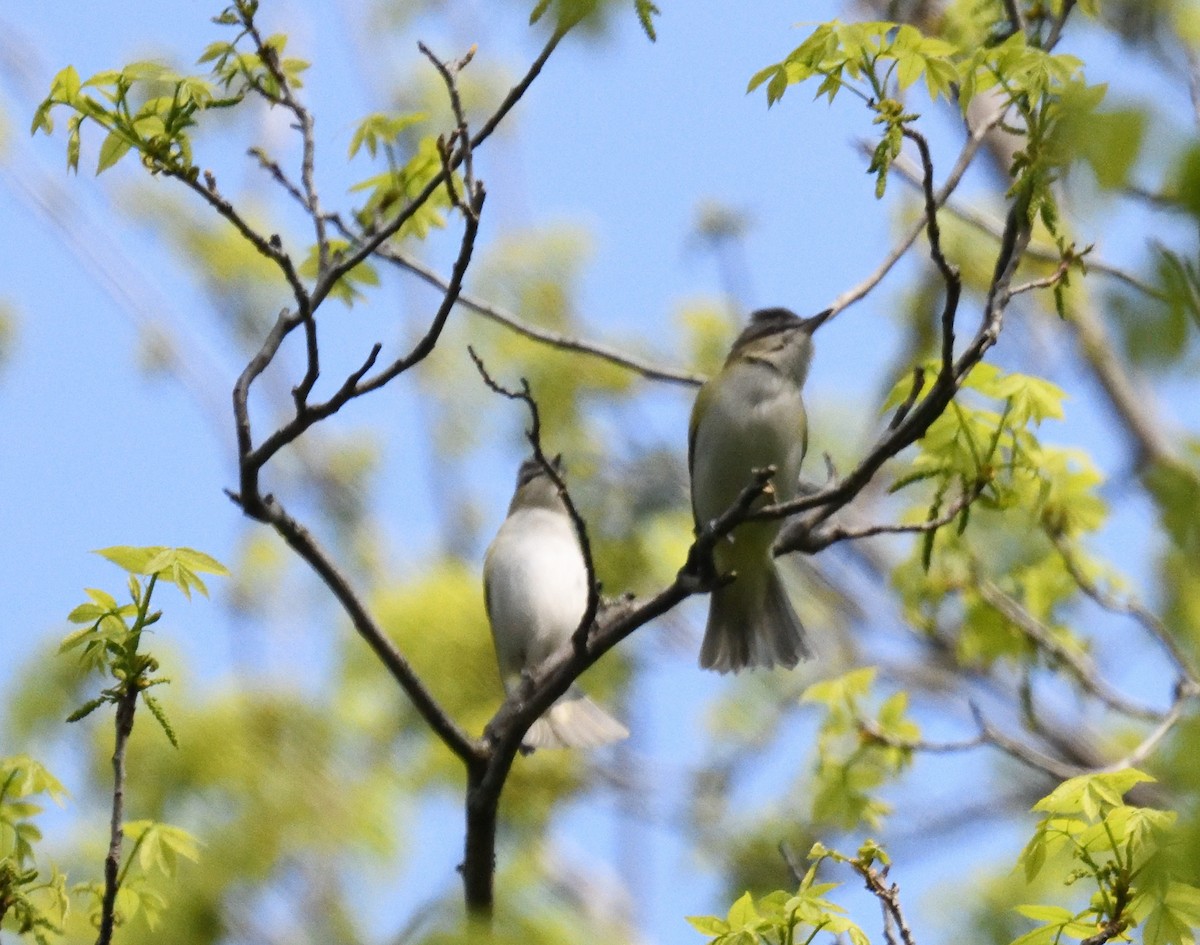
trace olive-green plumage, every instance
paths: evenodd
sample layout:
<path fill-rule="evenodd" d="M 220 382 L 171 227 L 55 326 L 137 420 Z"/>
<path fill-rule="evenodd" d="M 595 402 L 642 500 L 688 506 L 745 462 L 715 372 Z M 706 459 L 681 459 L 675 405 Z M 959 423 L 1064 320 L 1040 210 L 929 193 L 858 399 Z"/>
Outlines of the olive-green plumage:
<path fill-rule="evenodd" d="M 746 329 L 735 341 L 723 368 L 701 388 L 693 408 L 689 432 L 689 463 L 694 519 L 700 527 L 728 510 L 751 479 L 752 469 L 775 466 L 772 501 L 787 501 L 795 496 L 801 467 L 807 447 L 807 422 L 801 391 L 812 355 L 812 331 L 826 319 L 828 312 L 803 320 L 785 309 L 755 311 Z M 750 667 L 794 666 L 810 654 L 799 621 L 780 580 L 770 549 L 779 530 L 778 521 L 744 522 L 714 549 L 714 563 L 721 574 L 733 573 L 736 579 L 713 592 L 699 664 L 723 673 Z"/>

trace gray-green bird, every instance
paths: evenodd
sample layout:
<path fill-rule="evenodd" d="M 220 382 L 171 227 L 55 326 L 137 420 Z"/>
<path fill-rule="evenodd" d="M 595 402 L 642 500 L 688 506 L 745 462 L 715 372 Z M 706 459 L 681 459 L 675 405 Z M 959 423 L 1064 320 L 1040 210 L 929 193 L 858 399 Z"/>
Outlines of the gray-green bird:
<path fill-rule="evenodd" d="M 522 673 L 533 669 L 570 641 L 586 610 L 588 593 L 586 567 L 575 527 L 556 486 L 536 457 L 523 462 L 518 473 L 517 487 L 506 518 L 487 551 L 484 563 L 485 604 L 505 689 L 511 693 L 520 682 Z M 628 730 L 572 685 L 527 732 L 523 744 L 529 748 L 591 748 L 628 737 Z M 554 458 L 555 469 L 562 475 L 561 457 Z"/>
<path fill-rule="evenodd" d="M 828 311 L 803 320 L 783 307 L 754 311 L 748 325 L 735 341 L 722 370 L 702 386 L 694 404 L 689 431 L 689 463 L 693 512 L 698 528 L 715 519 L 731 507 L 756 468 L 774 465 L 773 494 L 759 501 L 786 501 L 796 496 L 801 465 L 807 448 L 807 420 L 801 393 L 813 352 L 812 333 L 829 315 Z M 735 574 L 735 579 L 712 592 L 708 621 L 700 655 L 700 666 L 724 673 L 750 667 L 792 666 L 811 655 L 799 619 L 787 596 L 770 550 L 780 527 L 780 521 L 744 522 L 714 548 L 714 562 L 720 574 Z"/>

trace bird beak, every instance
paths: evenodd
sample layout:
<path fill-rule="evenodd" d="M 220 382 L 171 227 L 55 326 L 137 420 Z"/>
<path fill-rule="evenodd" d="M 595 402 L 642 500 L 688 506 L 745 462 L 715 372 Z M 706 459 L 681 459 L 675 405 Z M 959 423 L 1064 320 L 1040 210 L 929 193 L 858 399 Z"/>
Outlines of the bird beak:
<path fill-rule="evenodd" d="M 804 331 L 811 335 L 819 327 L 833 314 L 833 309 L 826 309 L 818 314 L 802 320 L 801 325 Z"/>

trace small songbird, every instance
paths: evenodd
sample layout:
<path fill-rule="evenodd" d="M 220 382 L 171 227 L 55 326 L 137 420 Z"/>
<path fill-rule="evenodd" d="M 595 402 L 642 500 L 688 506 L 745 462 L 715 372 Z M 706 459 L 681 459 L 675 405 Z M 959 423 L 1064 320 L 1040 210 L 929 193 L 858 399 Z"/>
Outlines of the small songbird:
<path fill-rule="evenodd" d="M 559 490 L 537 458 L 526 459 L 518 472 L 517 487 L 506 518 L 487 551 L 484 564 L 485 603 L 503 681 L 509 694 L 519 685 L 522 672 L 533 669 L 570 640 L 586 611 L 588 591 L 586 567 L 579 540 Z M 573 686 L 528 731 L 523 742 L 526 748 L 591 748 L 628 737 L 628 730 Z M 561 457 L 554 457 L 554 468 L 562 476 Z"/>
<path fill-rule="evenodd" d="M 797 494 L 800 469 L 807 447 L 807 419 L 801 393 L 813 352 L 812 333 L 830 315 L 828 311 L 804 320 L 782 307 L 753 312 L 748 326 L 735 341 L 722 370 L 703 385 L 694 403 L 689 430 L 689 467 L 694 518 L 698 529 L 727 511 L 751 480 L 752 470 L 772 465 L 776 468 L 769 495 L 759 501 L 787 501 Z M 811 655 L 799 620 L 781 582 L 770 550 L 781 524 L 776 520 L 742 523 L 713 549 L 717 571 L 735 578 L 712 592 L 708 621 L 700 655 L 700 666 L 724 673 L 750 667 L 792 666 Z"/>

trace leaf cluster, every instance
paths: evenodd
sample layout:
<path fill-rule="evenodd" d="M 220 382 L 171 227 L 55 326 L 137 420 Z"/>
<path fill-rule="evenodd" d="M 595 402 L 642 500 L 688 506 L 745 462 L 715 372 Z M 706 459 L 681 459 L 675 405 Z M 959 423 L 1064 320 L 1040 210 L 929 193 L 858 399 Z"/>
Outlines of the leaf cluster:
<path fill-rule="evenodd" d="M 530 14 L 529 23 L 535 24 L 544 18 L 547 12 L 553 10 L 553 19 L 556 31 L 563 33 L 603 10 L 606 4 L 603 0 L 538 0 Z M 654 20 L 661 12 L 658 6 L 651 0 L 633 0 L 634 11 L 641 27 L 647 38 L 653 42 L 657 37 Z"/>
<path fill-rule="evenodd" d="M 956 102 L 965 115 L 973 99 L 985 91 L 998 95 L 1000 108 L 1018 117 L 1025 143 L 1009 170 L 1015 182 L 1010 192 L 1031 215 L 1039 214 L 1052 233 L 1056 231 L 1057 211 L 1050 188 L 1064 159 L 1055 136 L 1064 117 L 1094 109 L 1106 87 L 1085 85 L 1080 59 L 1032 45 L 1023 33 L 1014 33 L 1003 40 L 981 44 L 924 35 L 915 25 L 883 21 L 847 23 L 836 20 L 818 25 L 808 37 L 781 61 L 761 69 L 750 78 L 748 92 L 764 85 L 769 106 L 780 100 L 790 86 L 820 78 L 815 95 L 832 101 L 843 88 L 860 97 L 876 115 L 875 122 L 884 129 L 867 170 L 876 176 L 876 197 L 884 195 L 889 167 L 899 154 L 906 127 L 920 116 L 905 107 L 904 93 L 918 82 L 923 83 L 932 101 L 943 99 Z"/>
<path fill-rule="evenodd" d="M 50 94 L 37 107 L 30 132 L 53 133 L 53 110 L 61 105 L 73 112 L 68 121 L 67 168 L 78 171 L 82 125 L 89 120 L 107 132 L 100 149 L 96 174 L 109 169 L 132 150 L 140 154 L 145 166 L 153 173 L 165 172 L 195 180 L 199 172 L 193 160 L 192 132 L 204 112 L 236 106 L 252 90 L 274 104 L 282 103 L 286 88 L 301 86 L 300 75 L 309 66 L 305 61 L 283 56 L 287 38 L 281 34 L 260 40 L 252 31 L 252 19 L 258 0 L 238 0 L 214 20 L 219 24 L 242 27 L 235 40 L 212 43 L 200 57 L 199 64 L 212 63 L 208 77 L 182 75 L 157 62 L 134 62 L 119 70 L 106 70 L 82 81 L 74 66 L 67 66 L 52 80 Z M 249 37 L 255 40 L 255 50 L 246 52 L 238 48 Z"/>
<path fill-rule="evenodd" d="M 730 908 L 725 918 L 714 916 L 688 916 L 687 920 L 695 930 L 708 937 L 711 945 L 791 945 L 813 942 L 821 932 L 838 942 L 843 935 L 854 945 L 869 945 L 869 940 L 861 928 L 846 916 L 843 908 L 827 898 L 826 894 L 838 887 L 839 883 L 816 883 L 816 873 L 819 861 L 829 854 L 817 845 L 812 855 L 817 861 L 808 870 L 794 893 L 778 890 L 756 898 L 746 891 Z"/>
<path fill-rule="evenodd" d="M 75 607 L 68 616 L 69 622 L 84 625 L 66 637 L 59 646 L 60 654 L 78 649 L 80 661 L 86 671 L 110 675 L 116 683 L 71 713 L 67 721 L 78 721 L 105 704 L 117 704 L 132 694 L 140 697 L 173 744 L 177 744 L 175 734 L 161 706 L 147 690 L 170 681 L 165 677 L 154 675 L 159 667 L 158 660 L 148 653 L 139 651 L 142 634 L 162 617 L 161 611 L 151 611 L 150 606 L 154 590 L 159 580 L 174 584 L 190 599 L 193 588 L 207 597 L 207 587 L 199 575 L 203 573 L 222 575 L 229 574 L 222 564 L 204 553 L 188 548 L 115 546 L 99 550 L 98 554 L 127 571 L 130 603 L 121 604 L 106 590 L 86 588 L 89 600 Z"/>
<path fill-rule="evenodd" d="M 851 830 L 863 823 L 878 828 L 891 807 L 877 796 L 876 790 L 909 766 L 913 755 L 912 745 L 920 739 L 920 729 L 907 715 L 908 695 L 903 689 L 887 697 L 871 712 L 871 691 L 876 675 L 875 667 L 865 667 L 810 685 L 803 694 L 801 701 L 825 706 L 826 713 L 818 734 L 816 780 L 813 792 L 813 820 Z"/>
<path fill-rule="evenodd" d="M 1101 566 L 1076 548 L 1107 521 L 1108 507 L 1098 492 L 1104 478 L 1084 451 L 1042 443 L 1034 431 L 1044 420 L 1062 418 L 1063 391 L 1047 381 L 980 363 L 963 382 L 968 396 L 959 396 L 919 442 L 907 468 L 900 471 L 890 490 L 895 493 L 924 486 L 919 500 L 904 515 L 911 522 L 939 521 L 957 507 L 952 526 L 928 529 L 920 537 L 912 557 L 892 572 L 911 623 L 933 634 L 953 625 L 961 661 L 988 664 L 1001 657 L 1031 663 L 1040 652 L 1031 637 L 984 592 L 985 585 L 993 584 L 1045 630 L 1054 645 L 1082 654 L 1083 644 L 1063 623 L 1067 608 L 1081 597 L 1081 587 L 1064 562 L 1060 546 L 1070 546 L 1077 568 L 1092 582 L 1106 576 Z M 910 384 L 897 384 L 887 403 L 902 403 Z"/>
<path fill-rule="evenodd" d="M 168 904 L 165 896 L 152 885 L 152 877 L 156 874 L 169 878 L 175 877 L 180 857 L 196 863 L 199 858 L 199 843 L 190 833 L 178 827 L 146 820 L 127 822 L 123 828 L 125 836 L 134 841 L 118 874 L 118 886 L 114 918 L 117 926 L 127 923 L 140 914 L 152 931 L 156 929 Z M 105 889 L 103 882 L 79 883 L 72 891 L 89 897 L 89 913 L 93 924 L 99 924 Z"/>
<path fill-rule="evenodd" d="M 20 935 L 31 935 L 39 945 L 48 945 L 50 934 L 60 934 L 69 910 L 65 876 L 52 867 L 50 878 L 39 881 L 40 872 L 34 864 L 34 844 L 43 836 L 32 819 L 44 808 L 32 799 L 42 794 L 57 802 L 66 796 L 66 789 L 43 765 L 27 755 L 0 758 L 0 927 L 10 926 Z"/>
<path fill-rule="evenodd" d="M 1050 945 L 1063 937 L 1086 938 L 1102 932 L 1115 937 L 1136 926 L 1142 926 L 1144 945 L 1192 945 L 1194 928 L 1200 924 L 1200 888 L 1170 879 L 1156 867 L 1167 852 L 1169 832 L 1177 817 L 1174 812 L 1131 806 L 1122 798 L 1134 785 L 1154 779 L 1134 768 L 1111 772 L 1069 778 L 1033 808 L 1044 815 L 1019 858 L 1028 881 L 1035 879 L 1051 857 L 1065 854 L 1073 868 L 1066 874 L 1066 885 L 1081 883 L 1089 893 L 1088 905 L 1078 911 L 1055 905 L 1022 905 L 1018 912 L 1043 924 L 1016 939 L 1012 945 Z"/>
<path fill-rule="evenodd" d="M 1097 526 L 1096 515 L 1102 513 L 1094 498 L 1077 494 L 1095 483 L 1072 480 L 1070 459 L 1062 451 L 1043 447 L 1032 431 L 1048 418 L 1062 419 L 1064 391 L 1049 381 L 1024 374 L 1008 372 L 982 361 L 963 379 L 962 388 L 978 396 L 976 400 L 960 396 L 933 422 L 906 468 L 900 471 L 889 490 L 895 494 L 922 483 L 933 491 L 929 504 L 913 510 L 927 520 L 937 520 L 951 500 L 959 504 L 954 519 L 959 535 L 967 529 L 974 506 L 1000 511 L 1021 507 L 1039 509 L 1057 534 L 1070 534 Z M 912 383 L 907 378 L 894 386 L 883 406 L 884 411 L 900 406 L 910 394 Z M 938 529 L 931 529 L 923 536 L 923 565 L 928 570 Z M 923 376 L 936 373 L 938 365 L 932 361 L 922 368 Z M 1066 502 L 1061 493 L 1072 485 L 1071 496 Z"/>

